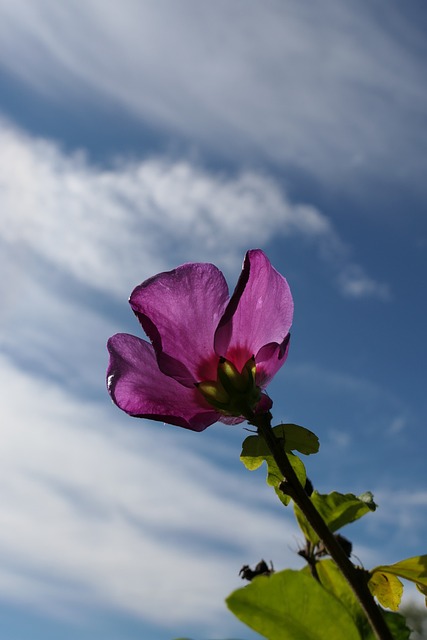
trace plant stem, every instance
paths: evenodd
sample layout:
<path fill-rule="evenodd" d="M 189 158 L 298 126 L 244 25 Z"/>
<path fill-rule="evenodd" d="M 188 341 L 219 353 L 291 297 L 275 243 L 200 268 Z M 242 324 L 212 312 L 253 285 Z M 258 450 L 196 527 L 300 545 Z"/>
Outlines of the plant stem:
<path fill-rule="evenodd" d="M 392 635 L 379 608 L 375 602 L 365 579 L 348 558 L 341 546 L 315 507 L 299 481 L 282 445 L 273 433 L 271 425 L 271 414 L 267 413 L 251 417 L 250 423 L 258 428 L 258 433 L 263 437 L 270 451 L 284 478 L 287 492 L 301 510 L 316 533 L 323 542 L 326 548 L 348 582 L 362 607 L 378 640 L 393 640 Z"/>

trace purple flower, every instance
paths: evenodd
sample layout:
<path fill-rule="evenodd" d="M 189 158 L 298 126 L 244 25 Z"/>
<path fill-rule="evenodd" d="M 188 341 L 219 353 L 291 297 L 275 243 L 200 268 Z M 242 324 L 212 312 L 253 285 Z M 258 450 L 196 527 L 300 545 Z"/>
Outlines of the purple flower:
<path fill-rule="evenodd" d="M 274 269 L 262 250 L 251 250 L 246 254 L 241 275 L 231 299 L 223 274 L 212 264 L 190 263 L 152 277 L 135 288 L 130 297 L 130 304 L 151 343 L 129 334 L 115 334 L 108 342 L 110 358 L 107 374 L 108 391 L 116 405 L 130 415 L 169 423 L 200 432 L 216 421 L 237 423 L 260 411 L 267 411 L 272 403 L 262 391 L 286 360 L 293 313 L 293 301 L 287 281 Z"/>

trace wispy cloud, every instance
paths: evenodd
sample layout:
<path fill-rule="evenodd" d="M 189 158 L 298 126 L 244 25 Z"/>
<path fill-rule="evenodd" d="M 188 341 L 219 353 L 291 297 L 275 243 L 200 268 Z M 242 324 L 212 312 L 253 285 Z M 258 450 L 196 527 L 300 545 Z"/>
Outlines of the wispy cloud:
<path fill-rule="evenodd" d="M 424 83 L 426 46 L 422 27 L 384 0 L 371 5 L 333 0 L 309 8 L 296 0 L 286 3 L 238 2 L 231 5 L 222 1 L 205 6 L 202 13 L 197 2 L 137 3 L 127 0 L 119 8 L 94 0 L 62 5 L 50 0 L 30 4 L 20 1 L 0 4 L 0 61 L 7 71 L 53 100 L 105 100 L 125 107 L 144 121 L 229 155 L 264 157 L 305 169 L 321 180 L 347 190 L 360 174 L 422 185 L 422 162 L 427 146 L 423 120 L 427 105 L 427 91 Z"/>
<path fill-rule="evenodd" d="M 0 1 L 0 67 L 54 104 L 118 105 L 146 125 L 180 137 L 202 157 L 207 149 L 237 159 L 244 167 L 232 173 L 204 168 L 195 161 L 159 156 L 109 158 L 97 166 L 83 152 L 67 153 L 54 141 L 25 133 L 6 120 L 0 119 L 0 295 L 2 299 L 0 357 L 2 413 L 0 544 L 0 597 L 58 615 L 80 615 L 90 605 L 126 612 L 166 626 L 186 621 L 217 630 L 224 613 L 223 595 L 241 583 L 236 573 L 242 563 L 273 559 L 277 566 L 296 565 L 293 519 L 280 509 L 260 478 L 227 467 L 223 460 L 239 456 L 216 437 L 218 426 L 201 435 L 129 419 L 109 405 L 104 386 L 106 338 L 115 331 L 137 328 L 124 300 L 134 285 L 150 275 L 189 260 L 213 261 L 235 276 L 245 248 L 272 244 L 277 239 L 307 247 L 342 295 L 392 301 L 390 286 L 369 274 L 326 211 L 296 199 L 264 167 L 301 169 L 333 189 L 351 189 L 361 174 L 424 185 L 423 162 L 427 140 L 422 122 L 427 104 L 424 38 L 417 40 L 418 27 L 397 17 L 384 0 L 371 7 L 331 0 L 308 11 L 302 2 L 219 2 L 207 4 L 201 13 L 198 1 L 143 3 L 126 0 L 120 5 L 91 0 L 80 3 Z M 409 413 L 397 397 L 368 380 L 313 366 L 290 366 L 293 385 L 310 386 L 318 396 L 313 415 L 330 394 L 331 420 L 325 433 L 334 455 L 355 444 L 354 434 L 341 431 L 344 411 L 372 438 L 399 437 Z M 390 546 L 422 539 L 424 493 L 377 495 L 383 517 L 377 529 L 379 538 L 394 527 Z M 394 500 L 405 504 L 397 519 Z M 383 20 L 375 13 L 387 6 Z M 335 477 L 340 467 L 329 465 Z"/>
<path fill-rule="evenodd" d="M 76 402 L 53 383 L 47 384 L 20 371 L 1 357 L 0 376 L 3 392 L 0 479 L 2 498 L 0 537 L 0 557 L 6 570 L 0 579 L 0 595 L 55 612 L 71 612 L 83 602 L 129 612 L 166 626 L 185 621 L 212 624 L 222 616 L 224 595 L 240 582 L 236 574 L 243 563 L 257 561 L 266 554 L 282 562 L 298 563 L 289 550 L 294 543 L 295 526 L 280 509 L 275 514 L 271 506 L 276 503 L 267 487 L 247 473 L 243 479 L 231 471 L 218 468 L 205 457 L 194 452 L 186 433 L 171 427 L 138 423 L 119 426 L 115 410 L 106 403 Z M 240 466 L 236 449 L 236 468 Z"/>
<path fill-rule="evenodd" d="M 389 434 L 394 435 L 400 433 L 408 426 L 408 420 L 406 416 L 400 415 L 394 418 L 391 422 L 389 429 Z"/>
<path fill-rule="evenodd" d="M 186 161 L 172 161 L 166 158 L 118 161 L 107 168 L 101 168 L 88 162 L 82 153 L 67 155 L 52 141 L 27 135 L 4 121 L 0 122 L 0 200 L 3 224 L 0 240 L 4 243 L 4 251 L 19 257 L 19 268 L 14 260 L 5 260 L 11 277 L 18 281 L 23 271 L 32 272 L 42 257 L 49 279 L 65 274 L 108 295 L 122 294 L 145 277 L 181 262 L 192 260 L 213 261 L 229 268 L 237 268 L 244 250 L 251 246 L 263 246 L 277 237 L 309 240 L 317 248 L 319 256 L 336 270 L 346 264 L 350 250 L 336 232 L 330 219 L 315 207 L 305 203 L 293 203 L 276 181 L 263 174 L 248 171 L 232 176 L 207 171 Z M 359 267 L 354 268 L 372 286 L 357 289 L 357 295 L 383 295 L 383 289 Z M 10 281 L 3 281 L 3 286 L 10 290 Z"/>
<path fill-rule="evenodd" d="M 108 403 L 104 388 L 105 340 L 115 330 L 126 330 L 125 319 L 116 324 L 117 304 L 138 280 L 186 259 L 211 259 L 234 268 L 247 247 L 279 236 L 308 240 L 322 252 L 337 256 L 344 245 L 327 217 L 312 206 L 292 202 L 273 179 L 250 171 L 230 178 L 193 165 L 161 158 L 121 162 L 106 169 L 94 166 L 81 155 L 67 155 L 49 140 L 33 138 L 3 122 L 0 131 L 1 268 L 9 275 L 1 281 L 3 301 L 0 382 L 2 390 L 3 443 L 0 468 L 1 499 L 0 556 L 7 568 L 0 579 L 0 595 L 53 612 L 72 613 L 83 601 L 137 614 L 156 623 L 198 622 L 215 627 L 223 613 L 223 595 L 240 583 L 235 573 L 241 565 L 265 557 L 294 565 L 295 527 L 286 515 L 271 510 L 274 498 L 257 478 L 252 481 L 211 462 L 215 436 L 203 434 L 210 447 L 208 458 L 196 434 L 189 445 L 188 434 L 139 422 L 137 430 Z"/>
<path fill-rule="evenodd" d="M 382 445 L 385 437 L 388 441 L 391 435 L 397 435 L 406 424 L 411 411 L 403 399 L 370 377 L 369 373 L 351 374 L 347 371 L 334 369 L 311 362 L 301 362 L 295 366 L 291 361 L 287 365 L 288 383 L 298 389 L 302 386 L 310 389 L 311 402 L 316 406 L 329 406 L 329 414 L 325 424 L 326 432 L 330 443 L 338 449 L 349 445 L 353 438 L 359 438 L 380 448 L 376 453 L 378 460 L 383 456 L 385 461 L 388 455 Z"/>
<path fill-rule="evenodd" d="M 392 563 L 405 558 L 395 553 L 409 544 L 413 550 L 411 555 L 425 554 L 425 531 L 427 524 L 426 510 L 427 500 L 427 490 L 414 488 L 409 490 L 405 488 L 390 490 L 390 488 L 381 487 L 374 488 L 375 499 L 379 506 L 374 518 L 367 519 L 367 531 L 374 545 L 379 540 L 383 548 L 383 558 L 380 563 Z M 378 565 L 378 555 L 375 560 Z"/>
<path fill-rule="evenodd" d="M 379 282 L 368 275 L 361 266 L 352 264 L 346 266 L 339 275 L 337 280 L 341 291 L 347 296 L 353 298 L 361 298 L 370 297 L 377 298 L 384 301 L 390 301 L 391 297 L 391 289 L 388 283 Z"/>
<path fill-rule="evenodd" d="M 2 498 L 0 517 L 0 597 L 51 615 L 76 618 L 90 612 L 91 606 L 127 613 L 171 629 L 177 625 L 203 625 L 206 632 L 222 627 L 225 634 L 234 628 L 224 617 L 223 596 L 241 584 L 237 575 L 240 565 L 268 556 L 278 568 L 301 565 L 295 553 L 299 536 L 291 512 L 284 511 L 258 474 L 239 473 L 238 449 L 229 452 L 236 462 L 233 470 L 211 461 L 216 446 L 215 429 L 228 430 L 223 424 L 202 435 L 123 417 L 110 405 L 75 398 L 56 385 L 19 370 L 4 357 L 0 357 L 0 384 L 3 391 L 2 412 L 2 447 L 0 451 L 0 483 Z M 427 494 L 422 491 L 393 491 L 372 487 L 380 510 L 364 520 L 364 537 L 355 537 L 355 551 L 367 566 L 396 561 L 396 550 L 403 545 L 422 549 Z M 344 385 L 357 390 L 357 382 L 349 380 Z M 381 539 L 381 554 L 376 548 Z"/>

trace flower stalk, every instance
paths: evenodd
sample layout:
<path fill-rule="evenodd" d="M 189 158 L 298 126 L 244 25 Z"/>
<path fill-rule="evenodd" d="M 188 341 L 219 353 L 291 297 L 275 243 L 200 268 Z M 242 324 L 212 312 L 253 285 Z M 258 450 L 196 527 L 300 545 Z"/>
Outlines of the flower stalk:
<path fill-rule="evenodd" d="M 267 413 L 251 416 L 250 423 L 257 427 L 258 433 L 265 441 L 284 478 L 281 488 L 283 492 L 290 496 L 301 510 L 316 533 L 323 542 L 330 555 L 340 569 L 356 596 L 378 640 L 393 640 L 392 635 L 381 612 L 374 599 L 363 576 L 348 558 L 341 546 L 315 507 L 299 481 L 283 447 L 272 431 L 271 422 L 271 413 Z"/>

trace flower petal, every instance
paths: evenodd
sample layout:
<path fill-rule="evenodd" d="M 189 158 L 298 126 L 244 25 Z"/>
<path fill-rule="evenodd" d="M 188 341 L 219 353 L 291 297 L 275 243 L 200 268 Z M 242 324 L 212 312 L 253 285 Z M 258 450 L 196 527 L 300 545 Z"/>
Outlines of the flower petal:
<path fill-rule="evenodd" d="M 247 252 L 243 265 L 243 269 L 235 290 L 220 322 L 215 337 L 215 350 L 217 354 L 231 360 L 239 370 L 243 367 L 245 363 L 252 355 L 256 355 L 264 346 L 275 342 L 277 346 L 282 344 L 286 337 L 292 324 L 293 312 L 293 301 L 289 286 L 285 278 L 275 270 L 264 253 L 260 249 Z"/>
<path fill-rule="evenodd" d="M 263 346 L 255 356 L 256 368 L 256 384 L 262 388 L 265 388 L 285 362 L 288 356 L 290 337 L 288 333 L 281 345 L 275 343 L 271 343 Z"/>
<path fill-rule="evenodd" d="M 227 284 L 222 273 L 213 264 L 195 263 L 188 263 L 173 270 L 156 275 L 135 288 L 130 299 L 131 306 L 152 343 L 156 352 L 159 366 L 163 373 L 172 376 L 182 384 L 192 388 L 194 382 L 214 378 L 216 373 L 217 357 L 214 351 L 214 336 L 216 328 L 229 300 Z"/>
<path fill-rule="evenodd" d="M 197 431 L 201 431 L 218 420 L 221 416 L 209 406 L 195 387 L 191 388 L 185 387 L 172 378 L 165 375 L 159 370 L 153 347 L 147 342 L 129 334 L 116 334 L 110 338 L 107 345 L 110 355 L 109 365 L 107 371 L 107 384 L 109 393 L 117 406 L 130 415 L 165 422 Z"/>

